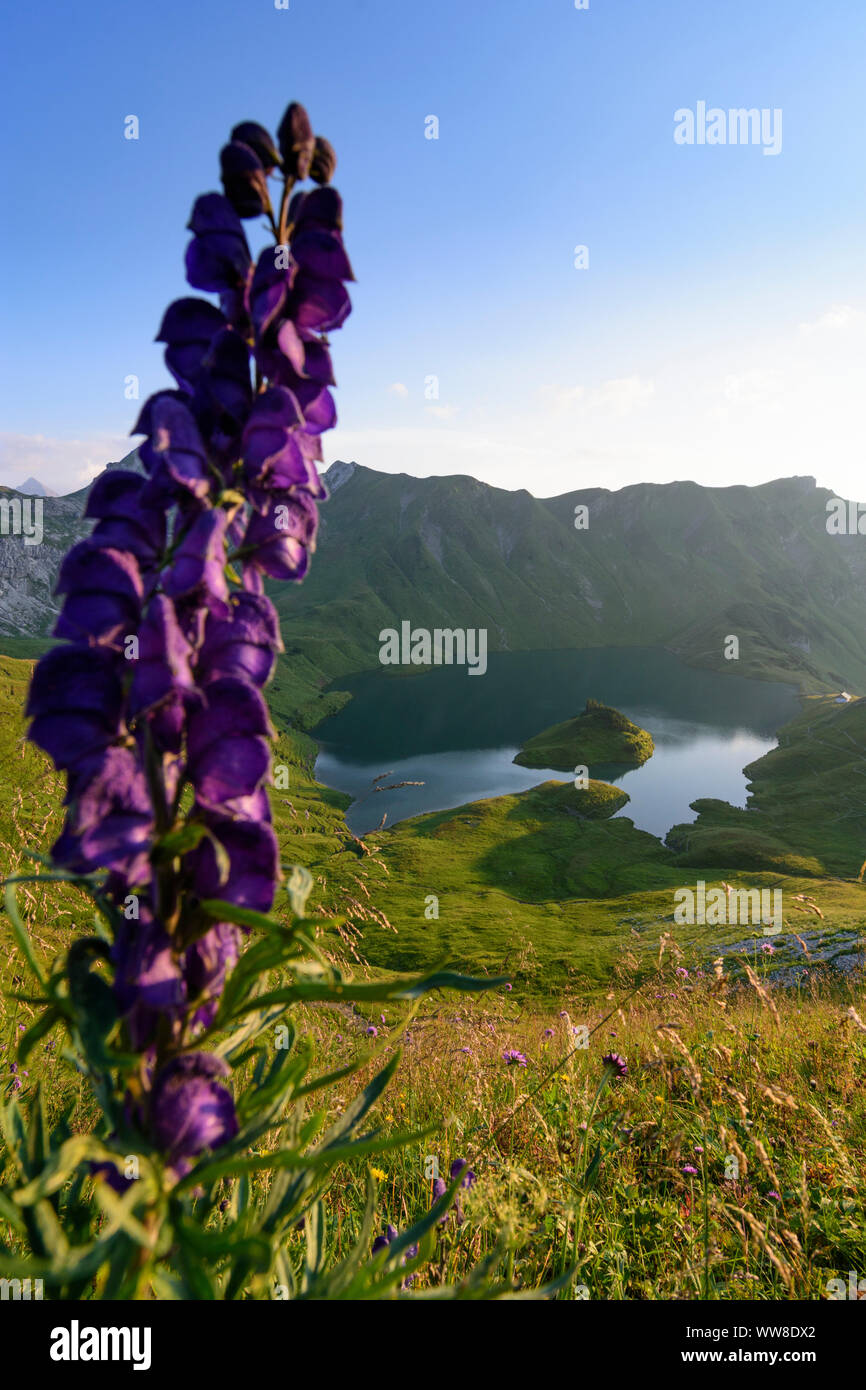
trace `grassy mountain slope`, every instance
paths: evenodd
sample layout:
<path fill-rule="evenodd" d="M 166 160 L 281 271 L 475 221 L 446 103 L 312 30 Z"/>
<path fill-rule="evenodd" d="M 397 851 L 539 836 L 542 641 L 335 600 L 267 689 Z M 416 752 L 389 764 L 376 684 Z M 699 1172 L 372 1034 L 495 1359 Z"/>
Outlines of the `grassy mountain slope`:
<path fill-rule="evenodd" d="M 465 477 L 416 479 L 355 468 L 323 509 L 320 552 L 303 587 L 274 593 L 296 654 L 332 680 L 345 670 L 377 665 L 379 631 L 408 617 L 416 626 L 487 627 L 490 650 L 666 644 L 689 662 L 751 675 L 789 679 L 814 692 L 861 684 L 866 676 L 866 612 L 860 598 L 866 574 L 866 551 L 859 537 L 830 537 L 825 529 L 827 493 L 808 479 L 786 479 L 754 488 L 706 489 L 695 484 L 641 485 L 612 493 L 596 489 L 548 500 L 495 489 Z M 578 502 L 589 506 L 589 529 L 577 532 L 572 523 Z M 733 634 L 741 640 L 737 665 L 724 658 L 725 639 Z"/>
<path fill-rule="evenodd" d="M 463 476 L 421 479 L 380 473 L 355 465 L 335 464 L 330 472 L 332 496 L 323 509 L 318 553 L 304 585 L 272 585 L 287 649 L 281 664 L 279 699 L 286 715 L 301 709 L 299 724 L 308 728 L 335 708 L 321 693 L 349 673 L 378 666 L 379 632 L 408 618 L 416 627 L 487 628 L 490 650 L 537 650 L 615 645 L 666 645 L 688 662 L 743 674 L 794 681 L 809 692 L 866 687 L 866 608 L 861 601 L 866 572 L 864 538 L 827 535 L 826 493 L 809 478 L 783 479 L 757 487 L 705 488 L 693 483 L 643 484 L 613 492 L 595 488 L 547 500 L 497 489 Z M 0 637 L 45 637 L 57 606 L 50 593 L 59 560 L 68 543 L 86 529 L 79 520 L 86 491 L 45 502 L 45 542 L 26 548 L 18 537 L 0 537 Z M 724 659 L 725 640 L 733 634 L 741 641 L 737 664 Z M 589 508 L 588 530 L 574 529 L 576 506 Z"/>

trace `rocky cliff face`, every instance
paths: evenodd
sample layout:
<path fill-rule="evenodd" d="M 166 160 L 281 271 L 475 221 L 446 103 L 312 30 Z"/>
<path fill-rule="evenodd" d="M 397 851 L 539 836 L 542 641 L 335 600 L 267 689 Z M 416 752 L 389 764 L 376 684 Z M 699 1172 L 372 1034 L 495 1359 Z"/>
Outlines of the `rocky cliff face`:
<path fill-rule="evenodd" d="M 27 545 L 23 536 L 10 533 L 0 535 L 0 636 L 40 637 L 49 635 L 59 609 L 59 602 L 53 593 L 61 560 L 69 547 L 89 533 L 92 524 L 82 516 L 90 488 L 84 488 L 63 497 L 45 493 L 41 498 L 43 538 L 40 544 Z M 352 477 L 356 465 L 335 461 L 324 476 L 331 494 Z M 122 459 L 108 464 L 107 468 L 144 472 L 136 450 Z M 15 490 L 0 487 L 0 499 L 24 497 Z M 40 495 L 29 491 L 26 496 L 34 498 Z"/>
<path fill-rule="evenodd" d="M 85 488 L 65 496 L 45 496 L 38 499 L 41 505 L 43 538 L 40 544 L 27 545 L 23 536 L 11 533 L 0 535 L 0 636 L 47 636 L 50 632 L 60 607 L 54 589 L 60 564 L 70 546 L 87 535 L 92 525 L 82 516 L 89 489 Z M 123 460 L 108 465 L 109 468 L 130 468 L 141 472 L 138 454 L 134 451 Z M 11 489 L 0 489 L 0 496 L 13 499 L 21 495 Z"/>

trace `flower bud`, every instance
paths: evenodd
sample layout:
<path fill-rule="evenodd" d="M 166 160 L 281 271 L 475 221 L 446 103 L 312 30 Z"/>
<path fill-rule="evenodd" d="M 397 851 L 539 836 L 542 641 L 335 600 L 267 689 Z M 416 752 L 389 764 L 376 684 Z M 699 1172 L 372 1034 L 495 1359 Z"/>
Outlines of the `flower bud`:
<path fill-rule="evenodd" d="M 241 142 L 253 150 L 261 162 L 266 172 L 270 171 L 281 164 L 281 159 L 272 136 L 265 128 L 253 121 L 244 121 L 235 126 L 231 132 L 231 141 Z"/>
<path fill-rule="evenodd" d="M 220 154 L 221 176 L 226 196 L 240 217 L 252 217 L 260 215 L 269 204 L 269 198 L 266 175 L 261 160 L 251 147 L 239 141 L 233 141 L 222 149 Z"/>
<path fill-rule="evenodd" d="M 300 180 L 308 177 L 314 150 L 315 140 L 307 111 L 301 104 L 292 102 L 288 107 L 279 126 L 277 137 L 284 168 L 287 175 Z"/>
<path fill-rule="evenodd" d="M 337 162 L 337 157 L 334 148 L 326 138 L 320 136 L 316 136 L 310 172 L 310 176 L 316 183 L 324 185 L 329 183 L 333 177 Z"/>

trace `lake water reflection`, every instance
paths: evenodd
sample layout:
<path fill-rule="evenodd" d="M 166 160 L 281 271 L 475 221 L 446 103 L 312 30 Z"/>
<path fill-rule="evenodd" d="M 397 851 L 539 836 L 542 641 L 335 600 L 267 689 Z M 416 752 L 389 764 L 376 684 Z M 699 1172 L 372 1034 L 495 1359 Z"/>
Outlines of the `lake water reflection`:
<path fill-rule="evenodd" d="M 641 828 L 663 837 L 673 823 L 695 819 L 689 804 L 699 797 L 715 797 L 743 806 L 747 797 L 743 767 L 775 746 L 775 731 L 799 710 L 795 688 L 687 667 L 663 648 L 598 650 L 491 654 L 484 677 L 469 677 L 465 668 L 443 667 L 413 677 L 366 673 L 339 682 L 355 696 L 344 709 L 313 732 L 322 749 L 315 768 L 318 780 L 355 797 L 346 820 L 357 835 L 379 826 L 385 813 L 388 825 L 415 815 L 526 789 L 550 777 L 566 781 L 565 773 L 518 767 L 511 761 L 522 743 L 545 727 L 578 714 L 590 696 L 615 707 L 654 735 L 655 754 L 643 767 L 627 771 L 611 766 L 593 765 L 590 775 L 620 784 L 632 799 L 623 812 Z M 425 784 L 369 794 L 373 779 L 390 774 L 384 781 L 421 781 Z"/>

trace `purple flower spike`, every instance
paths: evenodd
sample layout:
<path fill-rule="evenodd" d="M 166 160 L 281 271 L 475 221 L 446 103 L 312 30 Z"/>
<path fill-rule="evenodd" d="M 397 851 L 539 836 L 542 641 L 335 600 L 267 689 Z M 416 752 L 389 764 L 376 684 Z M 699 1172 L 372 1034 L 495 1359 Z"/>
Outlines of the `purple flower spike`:
<path fill-rule="evenodd" d="M 64 601 L 53 634 L 64 641 L 38 661 L 28 698 L 29 736 L 66 775 L 65 822 L 53 849 L 54 862 L 79 874 L 95 874 L 111 911 L 113 991 L 121 1023 L 119 1051 L 142 1054 L 124 1106 L 128 1123 L 181 1174 L 197 1154 L 231 1140 L 238 1127 L 223 1061 L 188 1049 L 217 1016 L 227 978 L 239 960 L 244 929 L 204 915 L 203 899 L 268 913 L 282 872 L 267 792 L 273 731 L 262 695 L 282 646 L 275 604 L 265 594 L 265 580 L 303 579 L 315 547 L 319 502 L 327 497 L 317 466 L 323 459 L 322 435 L 336 422 L 328 331 L 342 324 L 351 307 L 344 283 L 353 276 L 342 238 L 342 200 L 329 185 L 337 159 L 328 141 L 314 136 L 304 107 L 292 103 L 280 126 L 278 142 L 258 122 L 239 122 L 219 157 L 225 194 L 206 193 L 193 203 L 186 263 L 188 284 L 220 301 L 187 295 L 168 305 L 157 334 L 177 387 L 158 391 L 145 402 L 135 426 L 144 474 L 109 468 L 91 488 L 86 510 L 93 532 L 65 555 L 56 589 Z M 279 245 L 266 247 L 254 268 L 241 218 L 267 214 Z M 266 176 L 278 166 L 285 171 L 290 206 L 275 226 Z M 293 190 L 310 173 L 320 186 L 310 192 Z"/>

